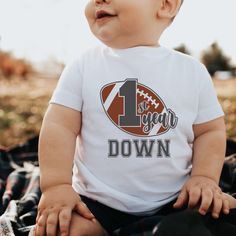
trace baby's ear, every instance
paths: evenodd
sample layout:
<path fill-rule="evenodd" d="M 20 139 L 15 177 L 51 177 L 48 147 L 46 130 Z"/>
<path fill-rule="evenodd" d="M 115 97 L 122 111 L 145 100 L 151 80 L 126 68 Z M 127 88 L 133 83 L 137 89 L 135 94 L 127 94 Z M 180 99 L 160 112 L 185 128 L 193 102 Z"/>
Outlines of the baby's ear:
<path fill-rule="evenodd" d="M 161 3 L 157 13 L 159 18 L 166 18 L 173 19 L 177 14 L 181 5 L 182 1 L 183 0 L 161 0 Z"/>

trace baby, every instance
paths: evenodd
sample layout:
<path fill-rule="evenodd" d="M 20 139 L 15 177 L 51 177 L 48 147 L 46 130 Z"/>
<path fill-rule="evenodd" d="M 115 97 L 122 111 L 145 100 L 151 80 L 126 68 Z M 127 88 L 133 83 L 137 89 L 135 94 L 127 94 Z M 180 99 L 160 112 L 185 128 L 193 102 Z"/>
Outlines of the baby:
<path fill-rule="evenodd" d="M 35 235 L 57 235 L 58 231 L 63 235 L 106 235 L 118 228 L 145 217 L 164 214 L 170 209 L 174 211 L 185 206 L 198 209 L 199 213 L 204 215 L 210 209 L 214 218 L 218 218 L 221 212 L 228 214 L 229 209 L 236 206 L 235 200 L 222 192 L 218 185 L 224 158 L 226 137 L 223 113 L 217 99 L 211 79 L 205 67 L 191 57 L 166 48 L 159 44 L 159 39 L 166 28 L 171 24 L 182 4 L 182 0 L 89 0 L 85 12 L 91 31 L 104 44 L 88 51 L 77 60 L 66 67 L 53 94 L 42 125 L 39 146 L 39 155 L 42 197 L 39 204 L 35 230 Z"/>

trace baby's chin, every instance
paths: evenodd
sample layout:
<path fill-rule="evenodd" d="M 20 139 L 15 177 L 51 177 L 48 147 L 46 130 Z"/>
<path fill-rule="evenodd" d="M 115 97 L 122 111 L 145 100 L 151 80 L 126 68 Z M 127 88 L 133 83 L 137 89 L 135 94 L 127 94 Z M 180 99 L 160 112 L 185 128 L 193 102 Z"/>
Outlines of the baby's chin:
<path fill-rule="evenodd" d="M 100 32 L 98 32 L 94 33 L 94 36 L 100 41 L 107 46 L 111 47 L 115 47 L 120 44 L 119 40 L 118 40 L 116 35 L 113 35 L 115 34 L 108 31 L 104 31 L 100 30 Z"/>
<path fill-rule="evenodd" d="M 115 32 L 103 31 L 102 30 L 99 32 L 94 33 L 95 37 L 104 44 L 109 47 L 118 49 L 122 49 L 129 48 L 137 46 L 156 46 L 157 44 L 156 40 L 144 38 L 141 37 L 123 36 L 119 34 L 113 33 Z"/>
<path fill-rule="evenodd" d="M 103 43 L 103 44 L 109 47 L 114 48 L 120 49 L 129 47 L 127 44 L 117 41 L 107 38 L 96 37 Z"/>
<path fill-rule="evenodd" d="M 119 43 L 116 43 L 112 41 L 102 41 L 100 40 L 103 44 L 109 47 L 118 49 L 122 49 L 131 47 L 133 46 L 129 46 L 128 44 Z"/>
<path fill-rule="evenodd" d="M 129 48 L 137 46 L 142 46 L 143 44 L 144 43 L 136 41 L 129 39 L 115 39 L 110 37 L 106 38 L 102 37 L 97 37 L 102 43 L 109 47 L 118 49 L 122 49 Z"/>

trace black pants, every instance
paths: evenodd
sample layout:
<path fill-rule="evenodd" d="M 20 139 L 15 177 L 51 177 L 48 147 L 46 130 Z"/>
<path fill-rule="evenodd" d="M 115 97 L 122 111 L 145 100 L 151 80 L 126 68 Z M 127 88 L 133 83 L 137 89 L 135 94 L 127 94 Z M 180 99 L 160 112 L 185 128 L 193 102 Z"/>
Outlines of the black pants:
<path fill-rule="evenodd" d="M 82 200 L 87 206 L 94 215 L 95 217 L 107 232 L 110 234 L 116 229 L 123 227 L 147 217 L 157 216 L 159 217 L 155 217 L 156 221 L 157 221 L 156 224 L 161 221 L 162 217 L 171 213 L 177 212 L 180 211 L 175 209 L 174 210 L 173 205 L 176 200 L 174 200 L 163 207 L 161 210 L 154 214 L 150 216 L 138 216 L 130 214 L 114 209 L 103 204 L 99 202 L 82 195 L 80 195 L 80 196 Z"/>

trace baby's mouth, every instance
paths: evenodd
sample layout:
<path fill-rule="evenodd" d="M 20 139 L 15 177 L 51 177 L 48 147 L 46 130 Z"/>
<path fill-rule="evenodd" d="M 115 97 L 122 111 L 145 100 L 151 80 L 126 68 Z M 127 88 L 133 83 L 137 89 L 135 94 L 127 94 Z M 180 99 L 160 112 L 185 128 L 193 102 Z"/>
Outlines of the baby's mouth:
<path fill-rule="evenodd" d="M 97 11 L 95 14 L 95 17 L 97 20 L 105 18 L 108 18 L 116 16 L 116 15 L 109 13 L 103 10 L 99 10 L 101 11 Z"/>

